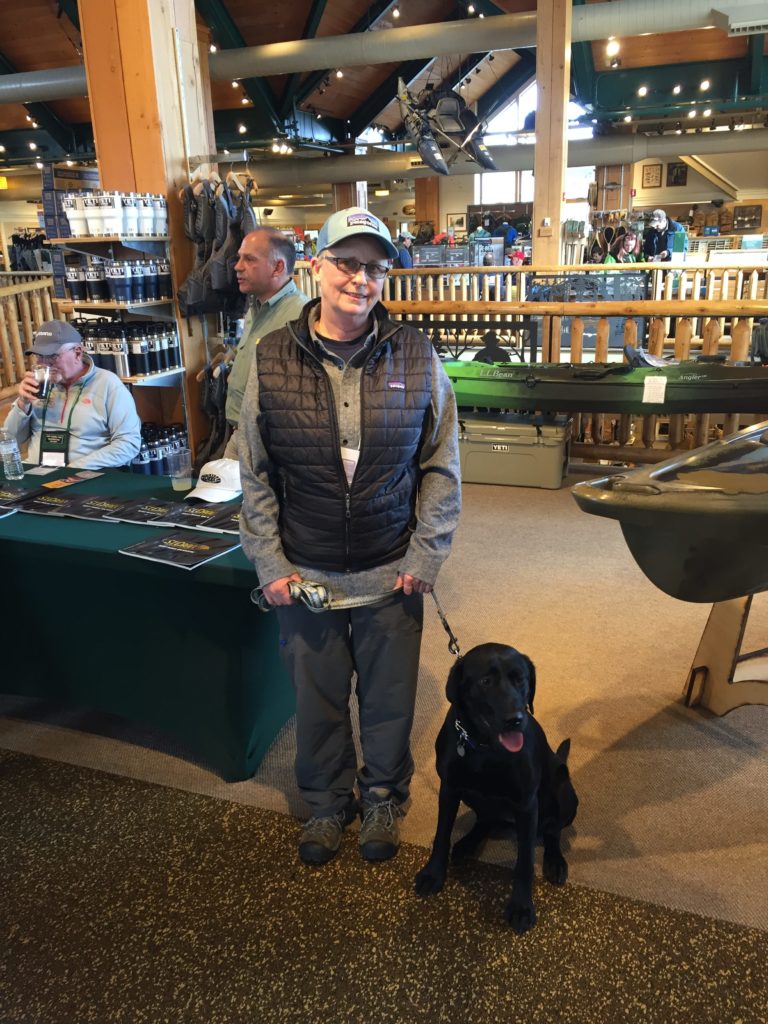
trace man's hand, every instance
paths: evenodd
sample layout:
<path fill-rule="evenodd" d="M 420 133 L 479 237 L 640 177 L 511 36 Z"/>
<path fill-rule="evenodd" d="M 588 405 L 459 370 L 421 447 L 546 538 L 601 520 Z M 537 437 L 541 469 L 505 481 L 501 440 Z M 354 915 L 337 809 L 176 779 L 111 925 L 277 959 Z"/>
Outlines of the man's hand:
<path fill-rule="evenodd" d="M 19 383 L 17 405 L 22 409 L 21 402 L 24 406 L 22 411 L 29 412 L 29 407 L 33 401 L 38 400 L 38 386 L 33 371 L 28 370 Z"/>
<path fill-rule="evenodd" d="M 410 595 L 414 593 L 428 594 L 432 592 L 433 588 L 432 584 L 426 582 L 407 573 L 398 575 L 395 589 L 402 589 L 406 595 Z"/>
<path fill-rule="evenodd" d="M 268 603 L 273 606 L 282 605 L 290 605 L 296 603 L 290 595 L 288 585 L 291 582 L 301 582 L 301 577 L 297 572 L 289 576 L 275 580 L 270 583 L 263 586 L 262 591 Z"/>

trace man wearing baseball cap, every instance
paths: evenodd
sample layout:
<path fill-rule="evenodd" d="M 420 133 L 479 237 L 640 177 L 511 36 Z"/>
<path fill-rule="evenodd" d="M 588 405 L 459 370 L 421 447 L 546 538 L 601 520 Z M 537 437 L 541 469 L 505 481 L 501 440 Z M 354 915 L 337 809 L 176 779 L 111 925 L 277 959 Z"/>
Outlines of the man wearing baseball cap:
<path fill-rule="evenodd" d="M 649 261 L 671 261 L 674 246 L 673 237 L 676 232 L 685 232 L 682 224 L 668 218 L 664 209 L 654 209 L 651 215 L 649 226 L 646 230 L 643 237 L 643 257 Z M 683 258 L 687 242 L 685 237 L 684 248 L 679 257 Z"/>
<path fill-rule="evenodd" d="M 4 428 L 15 436 L 20 445 L 29 442 L 26 461 L 53 467 L 66 466 L 82 469 L 116 468 L 128 464 L 139 453 L 141 425 L 131 393 L 114 373 L 97 367 L 85 352 L 82 337 L 72 324 L 54 319 L 41 325 L 27 354 L 35 355 L 37 366 L 48 367 L 52 385 L 42 397 L 34 369 L 27 371 L 18 386 L 18 395 L 7 416 Z"/>
<path fill-rule="evenodd" d="M 396 266 L 402 269 L 412 269 L 413 265 L 413 257 L 410 250 L 415 236 L 408 231 L 405 231 L 399 234 L 397 244 L 398 254 Z"/>
<path fill-rule="evenodd" d="M 351 208 L 334 213 L 322 227 L 311 269 L 321 296 L 306 305 L 298 319 L 262 339 L 248 383 L 238 432 L 243 496 L 241 527 L 242 547 L 255 566 L 266 602 L 277 607 L 281 652 L 295 684 L 297 707 L 296 779 L 310 813 L 299 839 L 299 857 L 307 864 L 324 864 L 338 852 L 346 826 L 361 815 L 360 848 L 365 860 L 384 860 L 396 854 L 413 766 L 410 748 L 424 602 L 449 551 L 461 506 L 456 406 L 451 385 L 428 338 L 407 323 L 391 320 L 380 298 L 396 250 L 386 225 L 364 208 Z M 321 583 L 342 606 L 318 613 L 293 599 L 289 583 Z M 349 703 L 355 673 L 363 764 L 356 763 Z"/>

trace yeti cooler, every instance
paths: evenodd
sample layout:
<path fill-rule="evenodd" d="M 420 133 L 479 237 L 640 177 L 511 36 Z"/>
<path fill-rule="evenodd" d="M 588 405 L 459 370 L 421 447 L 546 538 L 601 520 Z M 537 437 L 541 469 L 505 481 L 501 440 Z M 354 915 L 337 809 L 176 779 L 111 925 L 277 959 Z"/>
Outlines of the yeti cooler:
<path fill-rule="evenodd" d="M 568 463 L 571 420 L 563 416 L 551 418 L 521 416 L 513 414 L 459 414 L 459 447 L 463 482 L 496 484 L 556 489 L 561 487 Z"/>

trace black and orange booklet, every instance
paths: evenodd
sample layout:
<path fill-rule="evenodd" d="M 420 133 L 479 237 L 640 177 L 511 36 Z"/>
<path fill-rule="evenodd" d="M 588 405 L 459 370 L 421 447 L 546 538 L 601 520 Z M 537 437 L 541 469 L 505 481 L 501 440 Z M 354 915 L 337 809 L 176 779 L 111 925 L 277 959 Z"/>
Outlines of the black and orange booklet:
<path fill-rule="evenodd" d="M 121 554 L 167 564 L 190 571 L 240 547 L 240 543 L 227 535 L 211 533 L 202 537 L 199 532 L 186 530 L 175 530 L 161 536 L 153 536 L 147 539 L 120 549 Z"/>
<path fill-rule="evenodd" d="M 115 521 L 156 526 L 167 526 L 169 517 L 183 507 L 181 503 L 170 500 L 145 497 L 131 500 L 118 512 L 109 517 Z"/>

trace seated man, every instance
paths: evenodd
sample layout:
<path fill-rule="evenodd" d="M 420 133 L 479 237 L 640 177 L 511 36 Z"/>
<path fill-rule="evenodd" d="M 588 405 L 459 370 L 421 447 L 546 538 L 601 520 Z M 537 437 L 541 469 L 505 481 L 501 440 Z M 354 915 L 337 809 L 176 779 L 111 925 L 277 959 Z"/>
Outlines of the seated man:
<path fill-rule="evenodd" d="M 54 382 L 45 400 L 40 399 L 34 371 L 27 371 L 19 384 L 18 395 L 7 416 L 4 428 L 15 436 L 20 445 L 29 441 L 27 462 L 43 465 L 93 469 L 116 468 L 128 464 L 140 452 L 141 426 L 133 399 L 128 389 L 114 373 L 97 367 L 85 353 L 81 335 L 70 323 L 55 320 L 43 323 L 35 335 L 32 347 L 27 354 L 35 354 L 38 364 L 51 366 Z"/>

